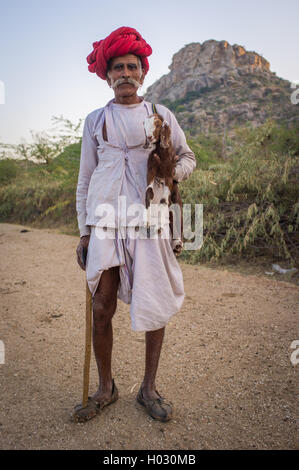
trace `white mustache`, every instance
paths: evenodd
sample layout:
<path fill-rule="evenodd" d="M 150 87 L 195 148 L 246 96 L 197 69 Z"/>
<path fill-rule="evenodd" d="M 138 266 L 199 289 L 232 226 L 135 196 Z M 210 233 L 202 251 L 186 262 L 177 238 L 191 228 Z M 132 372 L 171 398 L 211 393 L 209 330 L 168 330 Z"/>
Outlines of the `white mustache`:
<path fill-rule="evenodd" d="M 121 78 L 115 81 L 116 82 L 111 83 L 111 87 L 114 89 L 120 85 L 124 83 L 128 83 L 131 84 L 137 88 L 138 88 L 142 85 L 139 82 L 131 78 L 123 79 Z"/>

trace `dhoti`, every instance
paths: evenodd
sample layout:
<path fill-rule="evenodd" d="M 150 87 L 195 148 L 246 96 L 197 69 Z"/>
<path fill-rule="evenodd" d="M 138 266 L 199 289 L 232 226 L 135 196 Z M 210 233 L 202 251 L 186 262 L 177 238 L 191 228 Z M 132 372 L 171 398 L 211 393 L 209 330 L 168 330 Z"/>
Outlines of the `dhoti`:
<path fill-rule="evenodd" d="M 117 297 L 126 303 L 130 305 L 131 326 L 134 331 L 151 331 L 164 327 L 172 316 L 180 310 L 185 297 L 182 272 L 171 247 L 170 239 L 161 237 L 144 239 L 140 237 L 133 239 L 126 227 L 122 228 L 122 239 L 118 230 L 110 229 L 112 237 L 115 232 L 115 238 L 107 238 L 99 239 L 97 235 L 97 227 L 92 226 L 86 264 L 86 277 L 92 296 L 95 294 L 103 271 L 115 266 L 120 266 L 120 282 Z"/>

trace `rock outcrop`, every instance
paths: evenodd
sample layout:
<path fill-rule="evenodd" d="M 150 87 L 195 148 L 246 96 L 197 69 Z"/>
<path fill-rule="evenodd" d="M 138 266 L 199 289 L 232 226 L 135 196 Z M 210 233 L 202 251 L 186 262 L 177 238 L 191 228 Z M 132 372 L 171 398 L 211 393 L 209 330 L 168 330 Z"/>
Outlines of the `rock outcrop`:
<path fill-rule="evenodd" d="M 298 106 L 291 103 L 291 83 L 276 76 L 270 69 L 270 63 L 256 52 L 246 51 L 244 47 L 236 44 L 232 46 L 226 41 L 209 40 L 202 43 L 192 43 L 187 45 L 174 55 L 169 73 L 163 76 L 146 90 L 145 98 L 155 103 L 163 103 L 174 111 L 180 123 L 185 130 L 189 130 L 191 134 L 206 133 L 211 131 L 220 132 L 231 129 L 235 126 L 249 122 L 255 127 L 270 117 L 280 121 L 292 121 L 298 118 Z"/>

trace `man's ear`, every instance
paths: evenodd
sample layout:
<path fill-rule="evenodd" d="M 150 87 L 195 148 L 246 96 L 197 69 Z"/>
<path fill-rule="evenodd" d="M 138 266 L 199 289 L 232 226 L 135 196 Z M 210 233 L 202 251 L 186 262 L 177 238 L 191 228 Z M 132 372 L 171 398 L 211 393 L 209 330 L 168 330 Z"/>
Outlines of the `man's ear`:
<path fill-rule="evenodd" d="M 142 86 L 145 78 L 145 74 L 143 68 L 142 70 L 142 74 L 140 78 L 140 83 Z"/>

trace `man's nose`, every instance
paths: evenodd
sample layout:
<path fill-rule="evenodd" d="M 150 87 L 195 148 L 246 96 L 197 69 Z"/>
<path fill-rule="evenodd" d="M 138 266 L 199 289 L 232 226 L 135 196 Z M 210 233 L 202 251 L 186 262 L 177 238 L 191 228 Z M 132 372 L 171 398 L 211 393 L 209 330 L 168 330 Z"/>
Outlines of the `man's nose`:
<path fill-rule="evenodd" d="M 123 73 L 123 77 L 125 78 L 130 76 L 130 72 L 131 73 L 129 68 L 125 65 L 124 64 Z"/>

